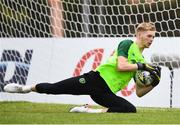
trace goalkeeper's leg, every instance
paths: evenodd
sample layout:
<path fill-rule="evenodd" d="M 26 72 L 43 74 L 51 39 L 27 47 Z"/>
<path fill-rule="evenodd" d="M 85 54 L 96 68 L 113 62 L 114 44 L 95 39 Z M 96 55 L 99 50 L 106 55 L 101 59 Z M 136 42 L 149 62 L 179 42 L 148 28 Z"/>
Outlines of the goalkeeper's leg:
<path fill-rule="evenodd" d="M 79 79 L 85 79 L 80 77 L 83 77 L 81 76 L 79 77 L 75 77 L 71 78 L 61 81 L 60 81 L 56 83 L 39 83 L 35 85 L 27 86 L 29 85 L 21 85 L 13 83 L 9 84 L 8 84 L 4 87 L 4 91 L 6 92 L 13 93 L 28 93 L 32 91 L 40 93 L 53 94 L 72 94 L 76 95 L 83 94 L 88 94 L 89 90 L 88 84 L 82 83 L 81 84 Z"/>
<path fill-rule="evenodd" d="M 73 107 L 70 111 L 70 112 L 79 113 L 102 113 L 109 112 L 113 113 L 111 112 L 118 113 L 135 113 L 136 111 L 136 107 L 132 104 L 126 100 L 122 98 L 117 96 L 113 93 L 110 91 L 108 87 L 105 87 L 107 85 L 103 85 L 105 88 L 107 88 L 102 91 L 97 89 L 95 89 L 93 94 L 91 96 L 92 99 L 98 104 L 106 108 L 97 108 L 99 109 L 95 108 L 95 109 L 88 105 L 79 106 Z"/>
<path fill-rule="evenodd" d="M 26 86 L 13 83 L 12 84 L 8 84 L 4 87 L 4 91 L 12 93 L 27 93 L 32 91 L 40 93 L 53 94 L 65 94 L 82 95 L 86 95 L 92 93 L 93 87 L 94 87 L 91 83 L 99 82 L 95 72 L 90 72 L 88 73 L 87 73 L 77 77 L 74 77 L 67 79 L 54 83 L 41 83 L 34 85 L 29 85 L 31 86 L 25 85 Z M 97 81 L 94 81 L 95 80 Z"/>
<path fill-rule="evenodd" d="M 105 107 L 107 108 L 106 112 L 110 112 L 125 113 L 136 113 L 136 107 L 132 104 L 123 98 L 115 95 L 116 94 L 111 93 L 113 94 L 109 93 L 103 93 L 105 94 L 97 95 L 92 95 L 91 97 L 94 101 L 100 105 Z"/>

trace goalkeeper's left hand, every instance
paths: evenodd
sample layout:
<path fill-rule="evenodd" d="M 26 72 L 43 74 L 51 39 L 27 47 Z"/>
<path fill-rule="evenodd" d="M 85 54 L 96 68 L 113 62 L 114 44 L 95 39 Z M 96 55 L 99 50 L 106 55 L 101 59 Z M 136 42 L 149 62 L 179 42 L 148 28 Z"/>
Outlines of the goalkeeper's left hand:
<path fill-rule="evenodd" d="M 151 76 L 153 79 L 153 81 L 151 85 L 154 87 L 158 85 L 160 81 L 161 77 L 161 67 L 157 66 L 153 66 L 155 67 L 155 69 L 152 73 L 151 71 Z"/>

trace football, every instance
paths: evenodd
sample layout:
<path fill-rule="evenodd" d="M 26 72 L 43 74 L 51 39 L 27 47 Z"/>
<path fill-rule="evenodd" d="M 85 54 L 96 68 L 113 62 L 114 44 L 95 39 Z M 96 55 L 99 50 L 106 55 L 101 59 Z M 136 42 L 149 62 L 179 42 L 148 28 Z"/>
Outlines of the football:
<path fill-rule="evenodd" d="M 153 79 L 149 72 L 147 71 L 138 70 L 135 75 L 135 80 L 136 84 L 138 84 L 140 86 L 147 86 L 151 85 L 151 84 L 153 81 Z"/>

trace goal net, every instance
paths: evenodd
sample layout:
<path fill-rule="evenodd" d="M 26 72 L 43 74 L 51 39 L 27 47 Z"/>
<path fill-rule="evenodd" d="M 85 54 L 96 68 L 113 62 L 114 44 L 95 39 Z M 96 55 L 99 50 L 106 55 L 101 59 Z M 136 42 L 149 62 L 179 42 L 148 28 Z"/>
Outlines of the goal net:
<path fill-rule="evenodd" d="M 153 22 L 156 26 L 157 30 L 156 36 L 163 37 L 175 37 L 180 36 L 180 0 L 1 0 L 0 3 L 0 37 L 133 37 L 135 32 L 135 28 L 138 23 L 149 21 Z"/>

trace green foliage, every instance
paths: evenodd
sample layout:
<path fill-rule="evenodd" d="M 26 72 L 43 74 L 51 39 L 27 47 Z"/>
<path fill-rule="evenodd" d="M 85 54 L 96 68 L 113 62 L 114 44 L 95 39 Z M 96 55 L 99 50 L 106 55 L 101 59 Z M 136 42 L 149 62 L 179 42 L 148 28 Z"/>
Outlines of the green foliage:
<path fill-rule="evenodd" d="M 76 113 L 68 113 L 69 110 L 73 105 L 52 104 L 42 103 L 18 102 L 0 102 L 0 124 L 180 124 L 180 109 L 176 109 L 172 108 L 173 109 L 165 108 L 138 108 L 138 112 L 136 113 L 104 113 L 98 114 Z"/>

